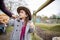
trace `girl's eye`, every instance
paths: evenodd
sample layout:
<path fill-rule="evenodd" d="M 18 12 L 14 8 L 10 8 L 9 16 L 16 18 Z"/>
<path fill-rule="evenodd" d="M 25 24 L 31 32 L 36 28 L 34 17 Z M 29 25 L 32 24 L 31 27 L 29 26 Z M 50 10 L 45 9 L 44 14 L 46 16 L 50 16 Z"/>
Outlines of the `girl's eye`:
<path fill-rule="evenodd" d="M 22 11 L 19 13 L 24 13 Z"/>

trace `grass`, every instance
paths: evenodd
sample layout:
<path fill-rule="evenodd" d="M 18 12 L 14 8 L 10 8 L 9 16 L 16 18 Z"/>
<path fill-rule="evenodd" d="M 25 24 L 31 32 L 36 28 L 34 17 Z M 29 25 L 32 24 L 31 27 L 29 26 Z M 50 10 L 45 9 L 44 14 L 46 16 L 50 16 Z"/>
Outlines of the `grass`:
<path fill-rule="evenodd" d="M 41 39 L 35 32 L 34 36 L 32 33 L 32 40 L 41 40 Z"/>
<path fill-rule="evenodd" d="M 52 31 L 60 32 L 60 25 L 55 25 L 49 29 L 51 30 Z"/>
<path fill-rule="evenodd" d="M 49 30 L 50 27 L 46 24 L 38 23 L 36 23 L 35 26 L 38 27 L 39 27 L 44 30 Z"/>
<path fill-rule="evenodd" d="M 40 23 L 36 23 L 35 25 L 37 28 L 37 26 L 44 30 L 54 31 L 59 32 L 60 32 L 60 24 L 48 24 Z"/>
<path fill-rule="evenodd" d="M 10 25 L 8 28 L 7 26 L 6 32 L 8 33 L 12 31 L 13 29 L 12 25 L 11 27 Z"/>

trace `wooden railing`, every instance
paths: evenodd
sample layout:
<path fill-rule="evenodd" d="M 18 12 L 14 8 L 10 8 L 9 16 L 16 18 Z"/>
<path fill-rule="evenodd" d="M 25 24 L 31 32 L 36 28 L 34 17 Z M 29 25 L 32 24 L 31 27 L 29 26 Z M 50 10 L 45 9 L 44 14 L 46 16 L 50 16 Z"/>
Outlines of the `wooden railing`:
<path fill-rule="evenodd" d="M 37 13 L 47 6 L 55 0 L 48 0 L 40 6 L 33 14 L 34 19 L 33 20 L 33 21 L 35 25 L 36 15 Z"/>

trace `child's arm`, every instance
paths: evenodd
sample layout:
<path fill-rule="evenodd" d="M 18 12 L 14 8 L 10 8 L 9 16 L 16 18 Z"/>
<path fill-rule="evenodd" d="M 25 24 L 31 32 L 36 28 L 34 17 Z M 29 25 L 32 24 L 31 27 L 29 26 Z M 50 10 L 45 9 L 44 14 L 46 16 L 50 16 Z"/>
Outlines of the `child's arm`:
<path fill-rule="evenodd" d="M 33 33 L 35 30 L 35 24 L 34 26 L 33 22 L 30 23 L 29 33 Z"/>

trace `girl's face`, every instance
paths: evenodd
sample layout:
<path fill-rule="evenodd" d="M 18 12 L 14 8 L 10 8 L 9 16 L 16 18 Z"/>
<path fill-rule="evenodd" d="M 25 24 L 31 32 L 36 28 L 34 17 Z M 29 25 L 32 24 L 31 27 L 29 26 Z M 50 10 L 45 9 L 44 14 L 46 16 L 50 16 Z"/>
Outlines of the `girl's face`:
<path fill-rule="evenodd" d="M 26 18 L 27 16 L 26 12 L 24 10 L 20 10 L 19 17 L 22 18 Z"/>

